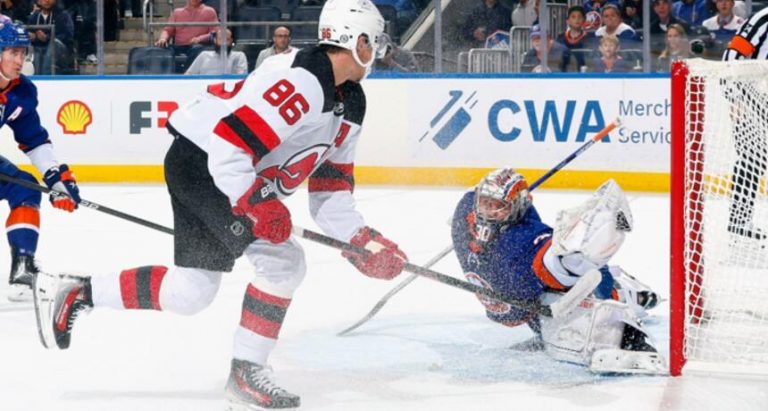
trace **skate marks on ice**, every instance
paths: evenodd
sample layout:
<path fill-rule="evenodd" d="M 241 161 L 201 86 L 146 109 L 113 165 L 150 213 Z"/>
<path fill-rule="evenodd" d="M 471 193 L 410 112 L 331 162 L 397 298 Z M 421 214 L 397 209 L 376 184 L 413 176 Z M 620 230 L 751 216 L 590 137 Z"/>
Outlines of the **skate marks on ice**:
<path fill-rule="evenodd" d="M 508 328 L 491 322 L 482 315 L 453 315 L 449 318 L 432 315 L 383 317 L 363 331 L 341 339 L 333 334 L 333 328 L 307 330 L 282 341 L 273 359 L 279 381 L 287 387 L 301 390 L 303 407 L 314 410 L 398 409 L 402 410 L 431 409 L 507 409 L 511 401 L 523 404 L 542 403 L 552 406 L 558 404 L 578 408 L 619 401 L 622 394 L 614 393 L 614 388 L 638 384 L 653 387 L 663 386 L 665 377 L 613 375 L 594 375 L 582 366 L 555 361 L 542 352 L 522 352 L 510 348 L 532 337 L 526 327 Z M 666 327 L 666 321 L 659 321 L 652 328 Z"/>
<path fill-rule="evenodd" d="M 507 328 L 491 322 L 481 315 L 465 315 L 449 318 L 431 316 L 407 317 L 399 316 L 382 319 L 362 332 L 341 338 L 329 334 L 327 330 L 308 330 L 289 340 L 283 340 L 281 362 L 308 369 L 339 374 L 390 376 L 392 380 L 419 374 L 440 376 L 448 382 L 459 385 L 519 382 L 550 387 L 569 387 L 598 382 L 605 378 L 590 373 L 585 367 L 555 361 L 542 352 L 529 352 L 512 349 L 514 345 L 528 340 L 532 335 L 527 327 Z"/>

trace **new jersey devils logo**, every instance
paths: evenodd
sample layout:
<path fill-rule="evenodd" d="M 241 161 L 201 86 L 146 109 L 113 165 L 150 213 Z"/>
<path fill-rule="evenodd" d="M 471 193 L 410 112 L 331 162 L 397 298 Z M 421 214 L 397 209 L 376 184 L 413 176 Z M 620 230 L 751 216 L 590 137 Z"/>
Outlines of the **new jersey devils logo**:
<path fill-rule="evenodd" d="M 273 182 L 275 187 L 284 195 L 291 195 L 305 179 L 309 177 L 316 167 L 317 167 L 322 156 L 328 149 L 331 146 L 327 144 L 319 144 L 305 149 L 295 154 L 279 166 L 271 166 L 259 172 L 260 176 L 268 180 Z"/>

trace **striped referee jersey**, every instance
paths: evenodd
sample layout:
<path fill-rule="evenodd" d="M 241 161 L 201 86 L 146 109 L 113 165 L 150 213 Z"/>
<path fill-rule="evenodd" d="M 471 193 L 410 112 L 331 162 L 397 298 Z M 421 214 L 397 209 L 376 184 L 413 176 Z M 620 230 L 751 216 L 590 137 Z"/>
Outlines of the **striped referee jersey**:
<path fill-rule="evenodd" d="M 740 27 L 729 43 L 728 47 L 723 56 L 724 61 L 738 60 L 743 59 L 768 59 L 768 44 L 765 39 L 768 35 L 768 6 L 754 14 L 754 15 Z"/>

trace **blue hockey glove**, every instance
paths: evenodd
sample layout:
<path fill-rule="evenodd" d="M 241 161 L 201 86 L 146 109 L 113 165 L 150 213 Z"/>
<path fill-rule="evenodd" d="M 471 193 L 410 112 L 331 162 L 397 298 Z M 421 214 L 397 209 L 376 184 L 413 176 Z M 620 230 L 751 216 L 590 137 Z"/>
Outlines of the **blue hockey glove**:
<path fill-rule="evenodd" d="M 74 175 L 65 164 L 53 167 L 46 171 L 43 178 L 47 186 L 51 189 L 66 194 L 63 195 L 55 193 L 51 193 L 49 199 L 52 205 L 56 208 L 71 212 L 75 210 L 81 201 L 79 194 L 79 189 L 76 183 Z"/>

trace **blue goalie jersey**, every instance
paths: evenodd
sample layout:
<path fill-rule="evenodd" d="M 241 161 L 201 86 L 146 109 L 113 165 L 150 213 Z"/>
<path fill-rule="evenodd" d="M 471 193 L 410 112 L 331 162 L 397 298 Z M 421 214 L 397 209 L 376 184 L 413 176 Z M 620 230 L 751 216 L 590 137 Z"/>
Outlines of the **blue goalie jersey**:
<path fill-rule="evenodd" d="M 543 265 L 543 255 L 551 244 L 552 228 L 542 222 L 535 208 L 531 206 L 519 222 L 513 225 L 508 225 L 489 242 L 481 247 L 475 241 L 474 229 L 475 215 L 473 209 L 475 195 L 474 191 L 469 191 L 459 202 L 454 214 L 452 224 L 452 239 L 455 251 L 465 275 L 470 282 L 490 289 L 513 298 L 529 301 L 533 304 L 543 292 L 549 289 L 563 289 Z M 510 326 L 515 326 L 526 322 L 531 319 L 533 314 L 527 311 L 515 308 L 483 296 L 478 296 L 491 320 Z"/>

